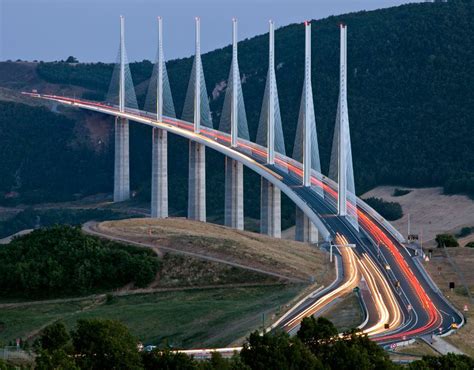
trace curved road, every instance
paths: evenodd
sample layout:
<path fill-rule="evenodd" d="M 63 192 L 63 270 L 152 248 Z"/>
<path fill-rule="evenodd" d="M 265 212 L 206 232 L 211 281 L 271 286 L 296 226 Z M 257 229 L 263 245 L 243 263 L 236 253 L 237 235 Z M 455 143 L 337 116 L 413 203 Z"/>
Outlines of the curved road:
<path fill-rule="evenodd" d="M 23 93 L 31 96 L 127 119 L 154 127 L 158 127 L 183 137 L 203 144 L 241 162 L 278 187 L 305 213 L 318 228 L 326 241 L 342 240 L 346 244 L 354 244 L 355 248 L 348 255 L 344 272 L 351 282 L 348 286 L 352 287 L 354 282 L 350 277 L 351 269 L 362 275 L 370 290 L 371 299 L 364 298 L 370 318 L 368 335 L 381 344 L 402 341 L 428 334 L 443 334 L 450 331 L 453 323 L 460 327 L 464 322 L 463 315 L 451 305 L 429 279 L 418 260 L 403 245 L 403 237 L 385 220 L 361 200 L 357 198 L 357 204 L 348 203 L 348 207 L 357 213 L 359 224 L 359 231 L 346 218 L 337 216 L 337 184 L 321 174 L 313 171 L 310 188 L 301 186 L 302 170 L 301 164 L 288 157 L 277 154 L 275 164 L 270 166 L 266 164 L 266 149 L 254 143 L 240 139 L 236 148 L 230 147 L 230 135 L 213 129 L 203 128 L 199 134 L 194 133 L 193 124 L 173 118 L 165 117 L 162 122 L 156 121 L 155 116 L 147 112 L 127 109 L 126 112 L 120 112 L 117 107 L 106 104 L 51 95 L 32 93 Z M 307 308 L 313 305 L 321 306 L 321 299 L 345 293 L 341 286 L 347 283 L 348 279 L 342 279 L 338 284 L 324 291 L 323 296 L 315 295 L 301 306 Z M 313 314 L 315 310 L 308 310 L 302 315 L 302 310 L 296 310 L 282 322 L 280 326 L 292 325 L 306 315 Z M 374 316 L 379 318 L 374 321 Z"/>

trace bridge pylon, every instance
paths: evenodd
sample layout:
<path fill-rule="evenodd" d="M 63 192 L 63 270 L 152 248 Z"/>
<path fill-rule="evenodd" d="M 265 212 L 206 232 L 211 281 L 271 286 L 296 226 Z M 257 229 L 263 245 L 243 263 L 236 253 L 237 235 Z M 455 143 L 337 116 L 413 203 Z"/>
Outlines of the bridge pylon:
<path fill-rule="evenodd" d="M 269 22 L 269 64 L 267 78 L 258 131 L 256 143 L 267 147 L 267 156 L 266 161 L 268 165 L 275 165 L 275 152 L 285 155 L 285 150 L 284 141 L 276 80 L 275 65 L 274 28 L 274 23 L 271 19 Z M 271 183 L 262 177 L 261 182 L 261 192 L 260 233 L 274 237 L 281 237 L 281 191 Z"/>
<path fill-rule="evenodd" d="M 129 152 L 129 124 L 128 119 L 117 117 L 115 121 L 115 147 L 114 170 L 114 202 L 120 202 L 130 199 L 130 175 Z M 119 111 L 124 113 L 126 104 L 126 75 L 128 64 L 126 60 L 125 41 L 125 20 L 123 16 L 120 16 L 120 47 L 119 56 L 120 60 L 119 69 L 118 100 Z"/>
<path fill-rule="evenodd" d="M 152 170 L 151 193 L 151 218 L 164 218 L 168 217 L 168 175 L 167 152 L 167 131 L 156 127 L 152 128 Z M 175 117 L 175 113 L 167 71 L 163 51 L 163 41 L 162 18 L 158 16 L 158 47 L 156 60 L 150 80 L 145 106 L 145 111 L 155 113 L 158 122 L 163 122 L 163 116 L 171 117 Z"/>
<path fill-rule="evenodd" d="M 348 207 L 348 203 L 356 205 L 356 200 L 354 179 L 352 155 L 349 123 L 347 91 L 347 26 L 341 23 L 340 28 L 340 88 L 338 105 L 331 157 L 329 177 L 338 182 L 338 192 L 337 211 L 339 216 L 347 217 L 348 221 L 358 230 L 358 225 L 357 212 L 355 207 Z"/>
<path fill-rule="evenodd" d="M 222 114 L 219 126 L 220 131 L 231 133 L 231 147 L 238 147 L 238 137 L 249 140 L 248 128 L 239 70 L 238 60 L 237 19 L 232 18 L 232 59 Z M 225 156 L 225 202 L 224 221 L 225 225 L 236 229 L 243 230 L 244 226 L 243 182 L 243 167 L 242 163 Z"/>
<path fill-rule="evenodd" d="M 311 26 L 310 22 L 305 22 L 305 54 L 304 77 L 304 82 L 298 120 L 295 142 L 293 152 L 293 158 L 302 163 L 302 186 L 314 188 L 319 195 L 323 196 L 323 191 L 320 183 L 312 183 L 312 177 L 317 176 L 321 171 L 320 159 L 317 134 L 312 87 L 311 60 Z M 313 243 L 317 241 L 318 235 L 317 229 L 303 212 L 296 206 L 296 224 L 295 239 L 299 241 Z"/>
<path fill-rule="evenodd" d="M 200 133 L 201 126 L 212 127 L 212 120 L 207 92 L 202 65 L 200 45 L 200 17 L 195 17 L 195 56 L 185 102 L 183 110 L 182 119 L 194 123 L 194 131 L 196 134 Z M 188 218 L 194 220 L 206 222 L 206 206 L 205 151 L 205 145 L 190 140 L 189 145 L 189 162 L 188 205 Z"/>

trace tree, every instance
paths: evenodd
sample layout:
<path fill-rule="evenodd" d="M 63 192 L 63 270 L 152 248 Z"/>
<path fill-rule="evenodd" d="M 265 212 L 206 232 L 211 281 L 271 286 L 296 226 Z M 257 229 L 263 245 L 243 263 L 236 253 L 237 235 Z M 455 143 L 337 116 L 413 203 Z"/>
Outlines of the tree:
<path fill-rule="evenodd" d="M 71 338 L 65 327 L 64 323 L 62 321 L 58 321 L 43 329 L 40 336 L 40 345 L 43 350 L 52 351 L 64 348 L 69 342 Z"/>
<path fill-rule="evenodd" d="M 299 330 L 297 334 L 298 338 L 310 349 L 313 354 L 320 358 L 325 358 L 329 356 L 328 350 L 330 350 L 330 346 L 327 346 L 327 342 L 338 336 L 338 331 L 331 321 L 323 317 L 315 318 L 312 316 L 303 319 Z"/>
<path fill-rule="evenodd" d="M 301 340 L 322 363 L 332 369 L 392 369 L 397 367 L 390 360 L 387 354 L 374 342 L 359 331 L 354 329 L 346 333 L 341 337 L 338 334 L 337 330 L 331 321 L 321 317 L 316 320 L 313 317 L 303 319 L 300 329 L 297 334 Z"/>
<path fill-rule="evenodd" d="M 412 362 L 409 366 L 409 370 L 442 370 L 446 369 L 459 370 L 472 370 L 474 367 L 474 359 L 465 355 L 460 355 L 452 353 L 448 353 L 447 355 L 437 357 L 435 356 L 425 356 L 420 360 Z"/>
<path fill-rule="evenodd" d="M 323 369 L 323 365 L 304 345 L 298 338 L 290 338 L 288 334 L 281 332 L 273 334 L 268 333 L 261 335 L 257 332 L 253 332 L 244 345 L 240 355 L 243 362 L 253 370 L 260 370 L 277 369 L 281 370 L 292 369 Z"/>
<path fill-rule="evenodd" d="M 65 62 L 70 64 L 73 63 L 78 63 L 78 59 L 72 56 L 69 56 L 66 60 Z"/>
<path fill-rule="evenodd" d="M 43 329 L 40 335 L 39 342 L 40 347 L 35 362 L 36 368 L 40 370 L 56 369 L 73 370 L 78 369 L 73 356 L 73 349 L 70 342 L 71 338 L 63 322 L 58 321 Z"/>
<path fill-rule="evenodd" d="M 435 239 L 438 248 L 449 247 L 457 247 L 459 246 L 458 242 L 454 236 L 450 234 L 438 234 Z"/>
<path fill-rule="evenodd" d="M 169 349 L 158 349 L 158 348 L 150 352 L 144 352 L 142 355 L 143 364 L 145 369 L 150 370 L 158 369 L 177 370 L 192 370 L 197 368 L 197 364 L 195 360 L 184 353 L 174 352 Z"/>
<path fill-rule="evenodd" d="M 142 369 L 141 359 L 137 347 L 137 340 L 130 333 L 127 327 L 118 321 L 94 319 L 84 319 L 78 321 L 76 330 L 72 334 L 74 347 L 76 354 L 80 355 L 77 360 L 81 368 L 94 369 L 100 370 L 104 369 Z"/>

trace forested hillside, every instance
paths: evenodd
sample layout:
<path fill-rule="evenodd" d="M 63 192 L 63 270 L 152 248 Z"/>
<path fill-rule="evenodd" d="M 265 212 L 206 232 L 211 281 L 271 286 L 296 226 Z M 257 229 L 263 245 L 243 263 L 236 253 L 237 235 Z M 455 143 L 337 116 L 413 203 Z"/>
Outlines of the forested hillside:
<path fill-rule="evenodd" d="M 338 23 L 348 23 L 349 107 L 356 186 L 359 193 L 380 184 L 394 184 L 410 186 L 444 186 L 447 192 L 462 192 L 474 194 L 474 126 L 472 122 L 474 115 L 474 32 L 471 25 L 474 14 L 474 3 L 470 2 L 422 3 L 369 12 L 362 12 L 313 21 L 313 84 L 317 125 L 323 172 L 327 173 L 336 110 L 338 89 L 339 38 Z M 295 131 L 303 80 L 304 29 L 301 23 L 279 28 L 276 33 L 276 53 L 277 79 L 287 152 L 291 153 Z M 239 43 L 239 60 L 251 137 L 255 139 L 267 69 L 267 34 Z M 100 63 L 72 65 L 64 63 L 40 63 L 37 68 L 37 75 L 45 81 L 56 84 L 71 84 L 88 89 L 83 96 L 101 98 L 105 95 L 113 66 Z M 148 195 L 151 149 L 150 132 L 147 128 L 133 127 L 131 136 L 132 186 L 144 195 Z M 223 93 L 217 93 L 216 85 L 227 79 L 231 55 L 230 46 L 202 56 L 208 92 L 212 94 L 211 107 L 216 126 L 223 103 Z M 183 211 L 186 203 L 187 149 L 184 140 L 172 138 L 170 142 L 171 207 Z M 112 175 L 111 150 L 110 146 L 107 155 L 103 154 L 97 163 L 86 153 L 75 153 L 82 158 L 67 162 L 73 170 L 82 164 L 91 164 L 78 176 L 87 178 L 87 192 L 102 190 Z M 221 155 L 208 151 L 208 167 L 209 211 L 215 212 L 223 208 L 223 161 Z M 181 112 L 193 58 L 169 61 L 168 70 L 177 113 Z M 131 68 L 137 87 L 139 102 L 143 103 L 147 80 L 152 68 L 151 62 L 132 63 Z M 258 216 L 258 192 L 246 191 L 246 214 Z M 12 186 L 12 175 L 19 167 L 1 165 L 2 191 Z M 55 187 L 53 179 L 49 184 L 37 184 L 38 189 L 49 193 Z M 258 182 L 258 176 L 246 176 L 247 189 Z M 74 188 L 86 186 L 79 181 Z M 0 118 L 5 121 L 2 107 Z"/>

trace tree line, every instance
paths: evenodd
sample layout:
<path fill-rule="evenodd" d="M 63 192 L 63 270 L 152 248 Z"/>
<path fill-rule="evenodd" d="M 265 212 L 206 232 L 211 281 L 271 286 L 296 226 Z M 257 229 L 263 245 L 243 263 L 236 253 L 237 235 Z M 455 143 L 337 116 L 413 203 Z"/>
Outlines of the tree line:
<path fill-rule="evenodd" d="M 474 360 L 468 356 L 451 354 L 438 357 L 426 356 L 405 366 L 397 365 L 390 360 L 388 354 L 378 345 L 360 332 L 352 330 L 339 336 L 336 327 L 327 318 L 304 318 L 296 336 L 292 337 L 283 332 L 278 332 L 262 334 L 255 332 L 248 337 L 240 353 L 235 353 L 232 358 L 226 359 L 217 353 L 213 353 L 211 359 L 200 361 L 169 348 L 157 348 L 150 352 L 138 350 L 138 342 L 130 333 L 126 326 L 117 321 L 96 319 L 88 319 L 78 320 L 75 329 L 69 332 L 63 323 L 59 321 L 45 328 L 34 345 L 37 354 L 35 368 L 44 370 L 55 369 L 89 369 L 93 370 L 120 369 L 217 370 L 321 370 L 385 369 L 440 370 L 448 369 L 469 370 L 474 366 Z"/>

